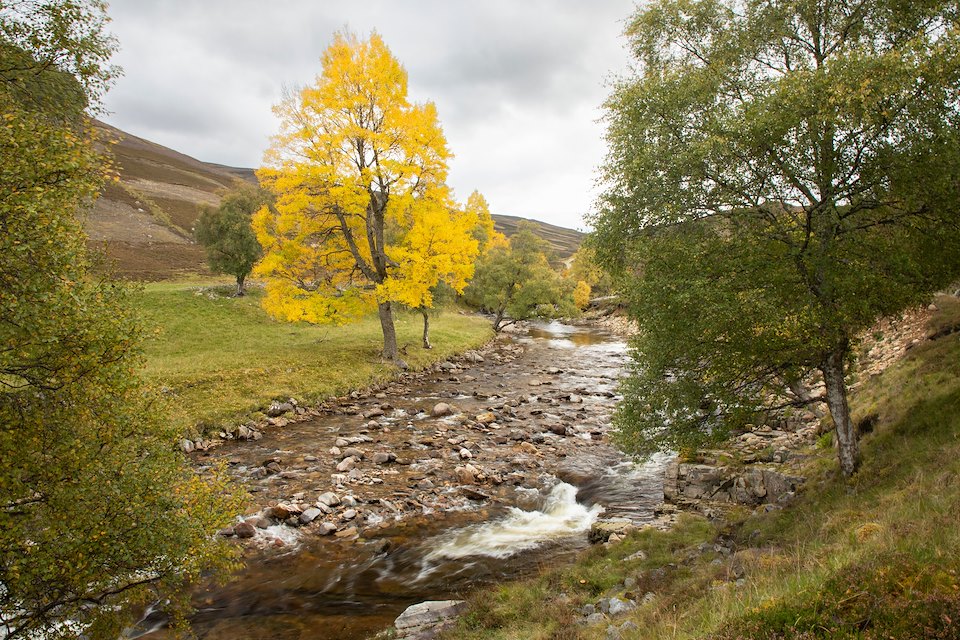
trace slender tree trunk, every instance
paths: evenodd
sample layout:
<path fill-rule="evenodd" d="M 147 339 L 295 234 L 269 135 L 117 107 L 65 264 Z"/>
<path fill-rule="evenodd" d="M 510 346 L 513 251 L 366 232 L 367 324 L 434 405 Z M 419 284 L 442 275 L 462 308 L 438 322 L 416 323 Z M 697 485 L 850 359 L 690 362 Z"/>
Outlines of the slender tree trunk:
<path fill-rule="evenodd" d="M 424 349 L 433 349 L 429 339 L 429 317 L 427 309 L 420 309 L 423 319 L 423 329 L 422 344 Z"/>
<path fill-rule="evenodd" d="M 496 314 L 495 319 L 493 325 L 493 329 L 495 333 L 499 333 L 501 329 L 501 324 L 503 320 L 504 314 L 504 310 L 499 310 Z"/>
<path fill-rule="evenodd" d="M 236 296 L 241 297 L 245 295 L 244 283 L 245 279 L 245 275 L 237 275 L 236 278 L 237 287 L 236 290 Z"/>
<path fill-rule="evenodd" d="M 858 436 L 850 415 L 847 399 L 847 393 L 844 375 L 844 360 L 846 349 L 842 348 L 837 348 L 828 355 L 821 366 L 821 371 L 823 375 L 826 389 L 827 404 L 835 426 L 838 446 L 838 454 L 842 473 L 848 477 L 856 472 L 860 464 L 860 456 Z"/>
<path fill-rule="evenodd" d="M 394 361 L 398 359 L 398 350 L 396 334 L 393 317 L 391 303 L 387 301 L 378 304 L 378 313 L 381 324 L 384 342 L 383 353 L 384 359 Z"/>

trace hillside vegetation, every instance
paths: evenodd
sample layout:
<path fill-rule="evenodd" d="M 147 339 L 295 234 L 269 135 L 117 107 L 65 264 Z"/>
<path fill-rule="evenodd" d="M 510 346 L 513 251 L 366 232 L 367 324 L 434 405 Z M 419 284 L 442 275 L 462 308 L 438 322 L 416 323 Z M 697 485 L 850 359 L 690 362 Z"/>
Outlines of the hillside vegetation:
<path fill-rule="evenodd" d="M 218 205 L 223 193 L 243 182 L 256 183 L 253 169 L 232 167 L 204 162 L 102 123 L 97 123 L 115 142 L 111 147 L 120 181 L 108 184 L 84 220 L 90 246 L 106 255 L 105 268 L 114 268 L 119 275 L 127 279 L 154 281 L 193 275 L 209 275 L 202 247 L 193 240 L 193 228 L 202 205 Z M 575 252 L 584 237 L 584 233 L 532 220 L 539 235 L 546 240 L 559 259 L 567 258 Z M 515 233 L 522 218 L 493 214 L 496 229 L 509 236 Z"/>
<path fill-rule="evenodd" d="M 671 532 L 644 530 L 611 547 L 595 547 L 571 567 L 547 571 L 538 578 L 475 594 L 470 611 L 446 637 L 515 639 L 552 638 L 898 638 L 957 638 L 960 621 L 960 413 L 960 334 L 960 300 L 941 296 L 927 335 L 939 337 L 922 342 L 882 374 L 863 382 L 851 399 L 855 419 L 873 429 L 863 436 L 864 468 L 851 479 L 841 478 L 828 436 L 823 437 L 803 466 L 808 484 L 795 501 L 784 509 L 734 512 L 725 523 L 685 514 Z M 585 626 L 582 606 L 625 593 L 642 602 L 634 612 Z"/>

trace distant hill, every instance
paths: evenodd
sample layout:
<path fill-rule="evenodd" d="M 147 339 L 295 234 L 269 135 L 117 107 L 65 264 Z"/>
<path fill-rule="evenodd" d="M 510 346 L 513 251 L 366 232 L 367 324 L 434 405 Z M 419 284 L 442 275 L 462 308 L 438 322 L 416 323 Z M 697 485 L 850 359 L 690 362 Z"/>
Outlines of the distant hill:
<path fill-rule="evenodd" d="M 568 258 L 578 249 L 585 236 L 582 232 L 535 220 L 529 220 L 516 216 L 493 214 L 495 229 L 509 237 L 516 233 L 520 223 L 526 221 L 534 223 L 537 235 L 546 240 L 557 257 L 563 259 Z"/>
<path fill-rule="evenodd" d="M 141 280 L 154 280 L 208 272 L 202 248 L 192 239 L 192 230 L 202 205 L 218 205 L 222 193 L 240 182 L 256 182 L 253 169 L 232 167 L 204 162 L 102 123 L 97 124 L 114 142 L 111 147 L 120 177 L 119 182 L 108 184 L 85 220 L 90 245 L 104 252 L 108 263 L 123 277 Z M 533 220 L 539 235 L 548 241 L 559 259 L 569 257 L 581 243 L 584 233 Z M 496 228 L 508 236 L 514 234 L 522 218 L 493 214 Z"/>

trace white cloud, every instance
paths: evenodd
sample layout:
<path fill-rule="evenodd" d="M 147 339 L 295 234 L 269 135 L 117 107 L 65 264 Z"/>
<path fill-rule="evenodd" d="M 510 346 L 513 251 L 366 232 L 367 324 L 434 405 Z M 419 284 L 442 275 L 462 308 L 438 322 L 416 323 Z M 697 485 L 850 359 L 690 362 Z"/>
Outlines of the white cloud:
<path fill-rule="evenodd" d="M 319 3 L 277 0 L 271 3 L 219 0 L 197 3 L 186 0 L 116 0 L 111 3 L 112 29 L 123 47 L 116 60 L 126 73 L 107 97 L 108 123 L 203 160 L 239 166 L 257 166 L 276 124 L 270 108 L 280 97 L 283 86 L 310 83 L 319 71 L 319 58 L 335 31 L 346 27 L 362 34 L 376 28 L 409 72 L 411 98 L 435 101 L 453 153 L 450 182 L 462 199 L 475 188 L 486 194 L 494 212 L 535 218 L 570 227 L 584 227 L 581 216 L 591 204 L 595 168 L 603 158 L 602 127 L 596 123 L 606 92 L 604 78 L 628 64 L 620 33 L 624 21 L 634 10 L 633 0 L 582 2 L 574 0 L 492 0 L 484 2 L 428 0 L 350 2 L 335 0 Z"/>

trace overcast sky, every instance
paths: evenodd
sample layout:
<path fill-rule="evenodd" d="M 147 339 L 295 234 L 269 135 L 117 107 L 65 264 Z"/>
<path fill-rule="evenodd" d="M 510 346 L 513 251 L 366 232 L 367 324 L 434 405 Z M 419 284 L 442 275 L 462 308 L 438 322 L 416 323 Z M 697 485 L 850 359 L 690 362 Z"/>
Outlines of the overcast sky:
<path fill-rule="evenodd" d="M 629 63 L 621 32 L 635 0 L 369 0 L 365 1 L 223 0 L 111 0 L 109 11 L 121 48 L 114 60 L 124 68 L 124 75 L 106 97 L 107 123 L 202 160 L 236 166 L 257 167 L 278 123 L 270 108 L 279 101 L 283 88 L 311 83 L 320 70 L 319 58 L 335 32 L 346 27 L 364 37 L 375 28 L 408 71 L 411 100 L 435 102 L 452 153 L 449 182 L 462 202 L 476 188 L 488 198 L 492 212 L 533 218 L 572 228 L 584 228 L 583 214 L 592 207 L 596 169 L 604 156 L 603 126 L 598 122 L 610 75 L 624 71 Z"/>

